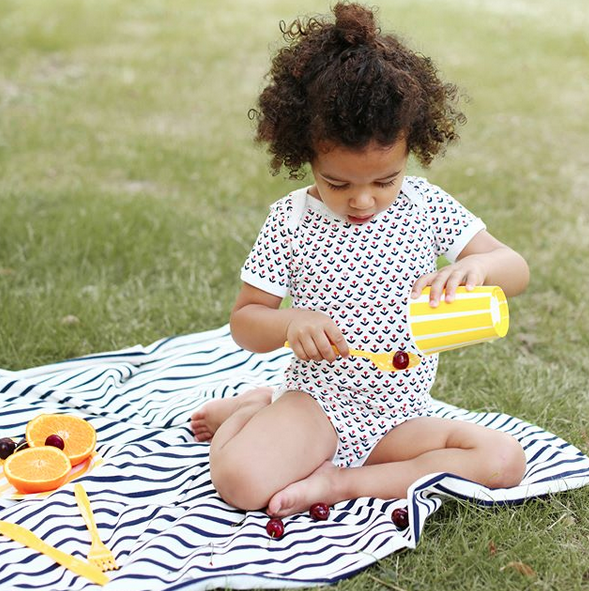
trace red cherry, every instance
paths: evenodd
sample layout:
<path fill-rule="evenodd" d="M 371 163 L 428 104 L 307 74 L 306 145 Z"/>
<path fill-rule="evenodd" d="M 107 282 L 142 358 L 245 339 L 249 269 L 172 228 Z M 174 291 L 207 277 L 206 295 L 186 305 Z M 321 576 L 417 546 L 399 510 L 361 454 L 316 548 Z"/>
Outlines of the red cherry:
<path fill-rule="evenodd" d="M 266 526 L 266 530 L 268 534 L 271 538 L 280 538 L 284 533 L 284 524 L 280 518 L 272 518 L 267 522 Z"/>
<path fill-rule="evenodd" d="M 403 508 L 396 508 L 392 513 L 392 520 L 395 526 L 403 529 L 408 527 L 409 523 L 408 518 L 408 513 L 407 509 Z"/>
<path fill-rule="evenodd" d="M 392 364 L 397 369 L 404 369 L 408 367 L 410 359 L 408 354 L 404 351 L 398 351 L 394 354 Z"/>
<path fill-rule="evenodd" d="M 45 445 L 48 446 L 52 446 L 57 448 L 61 450 L 63 450 L 65 446 L 64 440 L 58 435 L 56 434 L 52 434 L 47 437 L 45 441 Z"/>
<path fill-rule="evenodd" d="M 325 503 L 316 503 L 311 506 L 309 512 L 311 517 L 316 521 L 320 521 L 327 520 L 330 511 L 329 506 Z"/>

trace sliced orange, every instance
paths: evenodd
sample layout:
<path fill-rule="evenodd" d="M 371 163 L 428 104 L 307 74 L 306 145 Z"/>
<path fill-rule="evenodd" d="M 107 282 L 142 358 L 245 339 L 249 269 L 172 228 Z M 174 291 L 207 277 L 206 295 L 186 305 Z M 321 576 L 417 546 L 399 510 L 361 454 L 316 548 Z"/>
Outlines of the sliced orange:
<path fill-rule="evenodd" d="M 97 437 L 95 429 L 84 419 L 76 416 L 57 414 L 40 415 L 28 422 L 26 429 L 26 440 L 31 448 L 45 445 L 46 438 L 51 435 L 59 435 L 65 443 L 64 451 L 73 467 L 87 459 L 95 449 Z"/>
<path fill-rule="evenodd" d="M 72 466 L 66 454 L 55 447 L 43 446 L 26 449 L 13 454 L 6 459 L 3 466 L 4 474 L 9 483 L 22 493 L 34 493 L 55 490 L 65 483 Z"/>

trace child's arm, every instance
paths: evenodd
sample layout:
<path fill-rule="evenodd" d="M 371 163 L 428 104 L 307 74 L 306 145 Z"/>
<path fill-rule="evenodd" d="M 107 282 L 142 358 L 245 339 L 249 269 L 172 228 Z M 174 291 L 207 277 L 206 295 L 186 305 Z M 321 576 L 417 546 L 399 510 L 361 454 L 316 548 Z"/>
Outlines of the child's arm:
<path fill-rule="evenodd" d="M 231 315 L 230 324 L 232 335 L 236 343 L 248 350 L 255 352 L 268 352 L 282 347 L 287 340 L 295 355 L 304 360 L 314 359 L 318 361 L 323 359 L 333 362 L 337 357 L 331 345 L 335 344 L 341 355 L 345 357 L 348 355 L 348 348 L 344 337 L 334 321 L 327 315 L 320 312 L 295 308 L 279 309 L 282 299 L 248 284 L 244 283 L 238 296 Z"/>
<path fill-rule="evenodd" d="M 529 281 L 529 268 L 522 256 L 498 240 L 484 229 L 473 237 L 458 256 L 456 263 L 448 265 L 435 272 L 420 277 L 413 287 L 411 297 L 418 297 L 425 286 L 431 285 L 430 302 L 431 306 L 437 306 L 445 289 L 445 300 L 449 302 L 453 301 L 457 285 L 465 285 L 468 290 L 478 285 L 497 285 L 501 287 L 507 296 L 514 296 L 524 291 Z"/>

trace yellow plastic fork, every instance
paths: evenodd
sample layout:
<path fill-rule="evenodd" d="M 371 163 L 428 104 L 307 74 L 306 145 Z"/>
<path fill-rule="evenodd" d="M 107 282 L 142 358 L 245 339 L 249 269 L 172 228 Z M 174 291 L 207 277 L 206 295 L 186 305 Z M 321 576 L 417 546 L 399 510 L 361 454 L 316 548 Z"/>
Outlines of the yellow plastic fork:
<path fill-rule="evenodd" d="M 362 357 L 370 360 L 379 370 L 388 372 L 401 371 L 393 365 L 393 360 L 395 352 L 374 353 L 350 348 L 349 352 L 351 356 Z M 420 357 L 412 353 L 407 352 L 409 356 L 409 363 L 406 369 L 409 369 L 418 365 L 421 361 Z M 332 345 L 335 352 L 339 355 L 339 351 L 336 346 Z M 284 346 L 286 347 L 290 347 L 288 340 Z"/>
<path fill-rule="evenodd" d="M 104 544 L 100 539 L 99 534 L 89 500 L 85 490 L 81 484 L 77 483 L 74 487 L 74 492 L 77 503 L 88 530 L 91 535 L 91 547 L 87 556 L 88 561 L 99 568 L 103 571 L 114 570 L 119 568 L 116 563 L 114 555 Z"/>
<path fill-rule="evenodd" d="M 108 577 L 98 568 L 94 565 L 83 561 L 48 544 L 42 540 L 32 532 L 24 527 L 16 524 L 3 521 L 0 521 L 0 534 L 41 553 L 49 557 L 54 561 L 80 576 L 82 576 L 95 583 L 102 586 L 106 585 L 109 581 Z"/>

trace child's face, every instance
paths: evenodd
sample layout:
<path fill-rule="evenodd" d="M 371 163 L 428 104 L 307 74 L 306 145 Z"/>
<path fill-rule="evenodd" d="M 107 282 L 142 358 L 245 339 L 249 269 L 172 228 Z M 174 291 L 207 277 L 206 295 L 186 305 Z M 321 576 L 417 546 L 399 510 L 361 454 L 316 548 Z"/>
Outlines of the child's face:
<path fill-rule="evenodd" d="M 406 168 L 408 156 L 406 141 L 402 139 L 391 146 L 385 147 L 372 143 L 365 149 L 357 150 L 331 145 L 321 146 L 311 164 L 315 183 L 310 191 L 312 195 L 318 198 L 334 213 L 352 223 L 366 223 L 376 215 L 385 210 L 394 202 L 400 191 Z"/>

